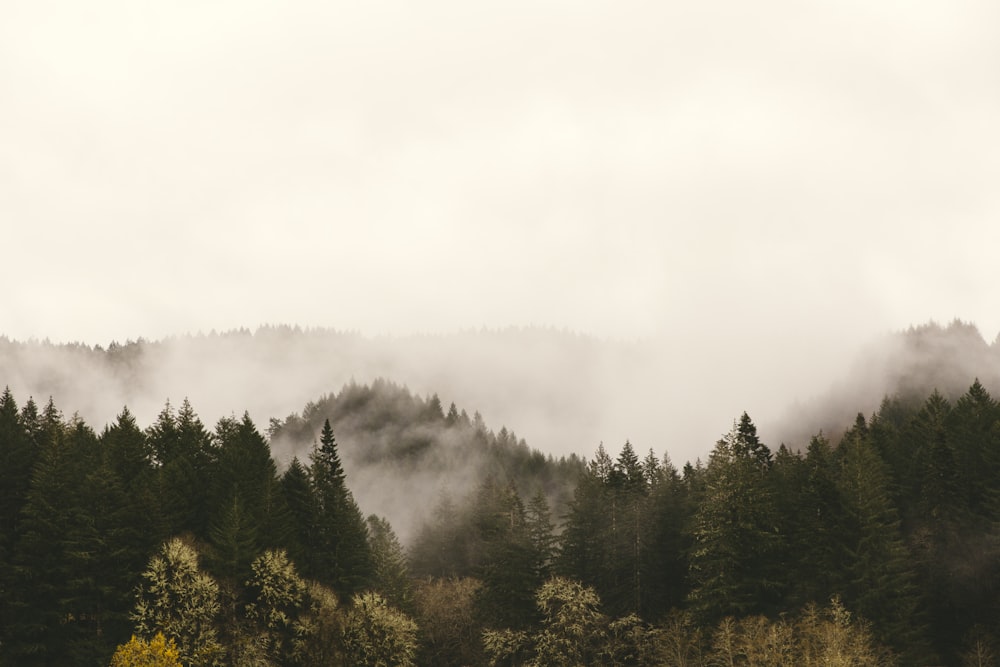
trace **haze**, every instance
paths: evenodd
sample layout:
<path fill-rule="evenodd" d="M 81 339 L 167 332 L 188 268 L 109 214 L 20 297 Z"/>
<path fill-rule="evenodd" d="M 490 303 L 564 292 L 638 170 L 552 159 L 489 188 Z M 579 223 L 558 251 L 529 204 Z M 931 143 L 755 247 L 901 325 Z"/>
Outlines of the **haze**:
<path fill-rule="evenodd" d="M 818 392 L 843 373 L 861 344 L 882 332 L 929 320 L 971 319 L 990 341 L 1000 327 L 994 289 L 1000 282 L 1000 123 L 1000 6 L 990 2 L 702 2 L 698 3 L 498 2 L 98 2 L 8 0 L 0 8 L 0 247 L 7 284 L 0 297 L 0 332 L 13 338 L 96 343 L 279 323 L 329 327 L 375 336 L 538 325 L 636 345 L 638 375 L 609 371 L 555 378 L 567 386 L 582 382 L 620 408 L 578 418 L 595 424 L 575 450 L 587 456 L 601 439 L 676 452 L 705 451 L 743 409 L 766 422 L 797 397 Z M 475 411 L 477 401 L 419 381 L 417 387 Z M 536 447 L 549 441 L 514 422 L 510 425 Z"/>

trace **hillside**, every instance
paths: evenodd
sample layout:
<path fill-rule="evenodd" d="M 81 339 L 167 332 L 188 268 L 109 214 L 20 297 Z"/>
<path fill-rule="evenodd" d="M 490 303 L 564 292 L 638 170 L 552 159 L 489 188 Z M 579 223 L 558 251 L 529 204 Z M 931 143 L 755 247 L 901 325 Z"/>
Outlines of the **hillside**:
<path fill-rule="evenodd" d="M 348 384 L 337 393 L 324 396 L 282 420 L 272 419 L 269 432 L 273 454 L 287 463 L 293 456 L 305 461 L 317 442 L 325 419 L 330 419 L 355 499 L 365 512 L 386 516 L 405 544 L 445 497 L 460 502 L 488 478 L 514 483 L 519 493 L 527 498 L 542 492 L 558 517 L 565 509 L 584 465 L 578 456 L 556 459 L 531 448 L 513 432 L 502 426 L 497 433 L 490 429 L 477 411 L 472 417 L 452 403 L 446 411 L 436 394 L 425 398 L 417 396 L 404 387 L 380 378 L 370 385 Z"/>
<path fill-rule="evenodd" d="M 964 394 L 976 378 L 993 395 L 1000 395 L 1000 337 L 991 344 L 986 341 L 975 325 L 956 320 L 945 326 L 932 322 L 889 334 L 869 344 L 838 377 L 817 382 L 817 390 L 811 398 L 803 397 L 793 403 L 782 418 L 770 430 L 774 441 L 783 442 L 794 448 L 803 448 L 817 431 L 821 431 L 835 438 L 853 425 L 857 413 L 873 414 L 887 396 L 909 403 L 921 401 L 936 390 L 952 402 Z"/>

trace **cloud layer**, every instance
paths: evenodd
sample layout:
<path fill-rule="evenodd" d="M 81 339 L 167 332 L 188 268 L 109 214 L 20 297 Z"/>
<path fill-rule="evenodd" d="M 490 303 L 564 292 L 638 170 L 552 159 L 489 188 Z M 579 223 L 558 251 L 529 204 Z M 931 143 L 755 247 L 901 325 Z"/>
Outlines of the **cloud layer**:
<path fill-rule="evenodd" d="M 994 255 L 1000 236 L 1000 8 L 989 2 L 847 3 L 714 0 L 700 3 L 516 2 L 257 2 L 91 3 L 11 0 L 0 8 L 0 213 L 8 288 L 0 298 L 0 333 L 94 343 L 274 323 L 328 326 L 376 335 L 534 324 L 644 342 L 657 350 L 654 375 L 667 398 L 687 406 L 726 383 L 734 414 L 837 375 L 860 342 L 880 332 L 931 319 L 972 319 L 990 340 L 1000 327 L 993 289 L 1000 277 Z"/>

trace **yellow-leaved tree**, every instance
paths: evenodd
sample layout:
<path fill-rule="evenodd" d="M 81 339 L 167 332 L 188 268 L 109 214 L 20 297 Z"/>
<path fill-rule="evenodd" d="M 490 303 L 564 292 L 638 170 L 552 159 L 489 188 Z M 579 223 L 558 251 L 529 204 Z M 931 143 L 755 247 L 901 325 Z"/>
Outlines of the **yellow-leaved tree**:
<path fill-rule="evenodd" d="M 119 645 L 111 660 L 110 667 L 182 667 L 179 656 L 179 652 L 173 640 L 167 640 L 162 633 L 157 633 L 149 642 L 139 639 L 133 635 L 129 642 Z"/>

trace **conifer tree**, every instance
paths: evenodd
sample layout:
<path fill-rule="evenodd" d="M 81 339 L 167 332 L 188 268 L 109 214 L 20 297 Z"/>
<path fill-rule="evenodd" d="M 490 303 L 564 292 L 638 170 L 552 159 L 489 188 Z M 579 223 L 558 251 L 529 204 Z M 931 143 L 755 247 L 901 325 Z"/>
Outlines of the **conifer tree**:
<path fill-rule="evenodd" d="M 948 432 L 954 447 L 956 467 L 967 499 L 966 503 L 971 513 L 989 522 L 1000 521 L 1000 514 L 993 510 L 1000 508 L 996 500 L 1000 496 L 995 483 L 1000 467 L 1000 405 L 989 393 L 977 378 L 967 392 L 958 399 L 950 415 Z"/>
<path fill-rule="evenodd" d="M 17 543 L 13 557 L 17 585 L 11 592 L 12 618 L 9 641 L 1 647 L 12 664 L 25 665 L 56 664 L 66 659 L 71 645 L 80 635 L 78 624 L 63 622 L 80 611 L 74 607 L 72 588 L 78 577 L 68 558 L 69 538 L 78 524 L 77 512 L 81 501 L 79 490 L 80 480 L 87 470 L 97 466 L 97 439 L 92 430 L 77 419 L 72 425 L 55 424 L 60 415 L 49 400 L 45 418 L 46 436 L 35 467 L 23 512 L 23 534 Z"/>
<path fill-rule="evenodd" d="M 8 387 L 0 395 L 0 563 L 6 563 L 19 531 L 20 512 L 26 500 L 31 476 L 31 469 L 35 459 L 35 453 L 31 437 L 25 426 L 13 395 Z M 0 576 L 0 587 L 5 578 Z"/>
<path fill-rule="evenodd" d="M 614 464 L 600 445 L 597 454 L 577 483 L 565 523 L 555 564 L 555 570 L 558 575 L 593 585 L 603 580 L 613 558 L 613 552 L 607 539 L 611 523 L 611 511 L 610 492 L 605 482 Z"/>
<path fill-rule="evenodd" d="M 840 466 L 838 484 L 848 519 L 850 559 L 848 567 L 849 590 L 845 592 L 845 602 L 862 616 L 872 621 L 876 635 L 881 641 L 900 650 L 909 663 L 918 660 L 927 660 L 932 654 L 927 638 L 919 593 L 915 585 L 915 573 L 911 566 L 912 558 L 903 539 L 898 512 L 888 493 L 888 471 L 874 446 L 863 415 L 858 415 L 854 428 L 845 435 L 838 450 Z"/>
<path fill-rule="evenodd" d="M 305 573 L 312 570 L 312 553 L 317 544 L 317 509 L 315 497 L 307 469 L 302 464 L 297 457 L 294 457 L 281 478 L 280 488 L 292 524 L 286 546 L 289 556 Z"/>
<path fill-rule="evenodd" d="M 531 499 L 526 509 L 526 527 L 528 539 L 538 556 L 537 575 L 542 581 L 550 576 L 550 570 L 556 551 L 556 537 L 554 533 L 555 528 L 552 522 L 551 513 L 547 499 L 542 492 L 538 491 Z"/>
<path fill-rule="evenodd" d="M 371 582 L 373 567 L 366 525 L 359 509 L 346 485 L 345 476 L 330 422 L 326 419 L 322 430 L 319 445 L 312 451 L 310 471 L 317 508 L 317 542 L 314 551 L 314 570 L 311 575 L 333 588 L 338 594 L 349 595 L 362 590 Z"/>
<path fill-rule="evenodd" d="M 473 556 L 475 537 L 467 527 L 468 517 L 459 511 L 451 497 L 444 494 L 435 507 L 432 516 L 419 531 L 409 550 L 410 571 L 417 577 L 468 577 L 474 574 Z"/>
<path fill-rule="evenodd" d="M 781 598 L 780 579 L 774 569 L 773 557 L 778 551 L 781 539 L 771 490 L 766 477 L 771 463 L 770 451 L 756 439 L 755 429 L 745 413 L 738 423 L 713 449 L 704 477 L 705 491 L 693 520 L 690 572 L 692 587 L 689 596 L 690 605 L 703 620 L 714 621 L 726 615 L 740 616 L 770 610 Z"/>
<path fill-rule="evenodd" d="M 407 613 L 413 613 L 413 594 L 405 551 L 386 518 L 370 515 L 367 520 L 370 547 L 373 565 L 373 578 L 374 590 L 382 595 L 390 605 Z"/>
<path fill-rule="evenodd" d="M 847 531 L 845 511 L 837 485 L 837 471 L 834 451 L 826 437 L 821 433 L 811 438 L 800 468 L 801 484 L 794 499 L 785 498 L 782 506 L 795 517 L 788 539 L 790 549 L 797 557 L 793 559 L 795 574 L 791 575 L 792 588 L 790 601 L 794 604 L 820 603 L 844 592 L 847 587 L 847 575 L 843 567 L 849 560 L 845 538 Z"/>
<path fill-rule="evenodd" d="M 487 626 L 519 628 L 531 624 L 536 616 L 533 600 L 534 591 L 541 582 L 539 570 L 540 555 L 535 549 L 528 534 L 525 507 L 513 485 L 501 484 L 491 477 L 479 486 L 472 511 L 473 529 L 476 534 L 478 551 L 476 573 L 483 584 L 477 600 L 479 615 Z"/>
<path fill-rule="evenodd" d="M 689 500 L 687 490 L 674 466 L 666 455 L 656 468 L 655 476 L 646 473 L 650 480 L 646 526 L 647 536 L 642 545 L 641 552 L 644 594 L 641 600 L 639 615 L 648 620 L 657 620 L 673 608 L 678 608 L 683 604 L 687 591 L 687 554 L 689 547 L 685 527 L 690 521 Z M 652 462 L 656 457 L 650 452 L 646 466 L 647 471 L 653 471 Z"/>
<path fill-rule="evenodd" d="M 211 563 L 222 568 L 219 573 L 232 578 L 232 582 L 237 586 L 249 576 L 249 565 L 264 549 L 282 547 L 290 530 L 287 509 L 280 491 L 276 465 L 271 457 L 269 447 L 247 414 L 239 422 L 231 418 L 221 419 L 215 431 L 219 443 L 218 460 L 213 470 L 213 476 L 209 539 L 213 547 Z"/>
<path fill-rule="evenodd" d="M 8 387 L 0 397 L 0 647 L 6 640 L 6 633 L 11 621 L 11 592 L 17 586 L 16 577 L 12 567 L 12 558 L 15 545 L 21 532 L 21 513 L 27 498 L 36 453 L 31 436 L 18 409 L 12 394 Z"/>

